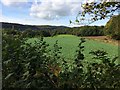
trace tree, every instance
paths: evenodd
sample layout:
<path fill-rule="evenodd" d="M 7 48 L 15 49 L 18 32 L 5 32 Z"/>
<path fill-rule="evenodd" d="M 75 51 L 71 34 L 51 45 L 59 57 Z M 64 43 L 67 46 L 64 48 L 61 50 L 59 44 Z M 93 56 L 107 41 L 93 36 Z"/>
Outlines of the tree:
<path fill-rule="evenodd" d="M 107 23 L 105 27 L 105 31 L 104 29 L 106 35 L 109 35 L 111 38 L 120 40 L 120 34 L 119 27 L 120 15 L 116 15 L 118 16 L 113 16 Z"/>
<path fill-rule="evenodd" d="M 92 3 L 88 3 L 82 4 L 83 11 L 80 11 L 77 16 L 75 22 L 78 24 L 90 24 L 98 20 L 102 20 L 103 19 L 112 17 L 115 13 L 119 11 L 120 3 L 120 2 L 90 2 Z M 72 23 L 71 20 L 70 23 Z M 83 22 L 84 21 L 86 22 Z"/>

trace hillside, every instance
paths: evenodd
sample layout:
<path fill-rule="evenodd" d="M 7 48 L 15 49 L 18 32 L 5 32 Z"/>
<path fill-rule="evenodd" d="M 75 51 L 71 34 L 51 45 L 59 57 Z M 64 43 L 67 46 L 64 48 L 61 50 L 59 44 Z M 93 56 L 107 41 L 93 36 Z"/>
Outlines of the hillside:
<path fill-rule="evenodd" d="M 5 29 L 11 29 L 9 30 L 13 29 L 22 31 L 25 30 L 49 30 L 60 29 L 64 29 L 69 27 L 61 26 L 57 26 L 43 25 L 38 25 L 40 26 L 36 25 L 25 25 L 14 23 L 1 22 L 2 24 L 2 28 Z"/>
<path fill-rule="evenodd" d="M 14 32 L 21 31 L 25 31 L 24 34 L 26 35 L 33 36 L 31 37 L 36 36 L 41 36 L 41 35 L 46 37 L 49 36 L 53 36 L 61 34 L 69 34 L 79 36 L 99 36 L 104 35 L 103 30 L 104 26 L 87 26 L 75 27 L 59 26 L 42 25 L 25 25 L 13 23 L 8 23 L 2 22 L 2 29 L 10 33 L 11 32 L 12 34 L 14 29 L 16 31 Z"/>

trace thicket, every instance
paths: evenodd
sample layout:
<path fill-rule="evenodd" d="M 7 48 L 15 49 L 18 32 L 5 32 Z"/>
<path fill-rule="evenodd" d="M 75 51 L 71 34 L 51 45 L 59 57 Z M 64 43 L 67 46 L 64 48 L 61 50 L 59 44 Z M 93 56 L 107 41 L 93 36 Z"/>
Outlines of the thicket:
<path fill-rule="evenodd" d="M 3 85 L 3 89 L 6 90 L 9 88 L 16 88 L 14 89 L 21 88 L 32 88 L 37 89 L 39 90 L 48 88 L 49 89 L 54 89 L 56 88 L 65 89 L 76 88 L 74 89 L 87 88 L 91 88 L 95 89 L 102 88 L 114 88 L 119 89 L 120 87 L 120 64 L 115 64 L 116 59 L 117 61 L 117 56 L 112 59 L 107 56 L 107 52 L 99 50 L 89 52 L 92 56 L 93 54 L 93 58 L 97 60 L 101 60 L 101 63 L 89 63 L 85 62 L 85 57 L 86 57 L 83 52 L 85 47 L 84 48 L 85 39 L 81 38 L 78 46 L 78 50 L 76 51 L 76 55 L 72 65 L 71 67 L 68 62 L 63 57 L 62 59 L 61 48 L 63 47 L 58 46 L 58 41 L 53 45 L 54 49 L 49 51 L 47 50 L 48 45 L 42 38 L 38 41 L 35 42 L 35 45 L 31 45 L 31 43 L 26 43 L 26 39 L 21 36 L 11 35 L 9 35 L 5 33 L 3 33 L 3 42 L 2 40 L 3 46 L 2 51 L 3 61 L 2 59 L 3 67 L 2 75 Z M 84 66 L 86 63 L 86 70 Z"/>

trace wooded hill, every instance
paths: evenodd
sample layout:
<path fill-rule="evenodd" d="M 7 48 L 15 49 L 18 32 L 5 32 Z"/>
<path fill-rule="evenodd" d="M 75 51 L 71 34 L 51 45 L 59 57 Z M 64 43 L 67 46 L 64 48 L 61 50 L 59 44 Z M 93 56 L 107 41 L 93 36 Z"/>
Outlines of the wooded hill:
<path fill-rule="evenodd" d="M 26 25 L 14 23 L 0 22 L 2 23 L 2 27 L 3 29 L 7 29 L 11 30 L 11 29 L 23 31 L 24 30 L 48 30 L 48 29 L 50 30 L 59 29 L 57 28 L 62 29 L 67 28 L 69 27 L 61 26 L 57 26 L 43 25 L 40 26 L 36 25 Z"/>
<path fill-rule="evenodd" d="M 88 26 L 74 27 L 58 26 L 42 25 L 43 26 L 33 25 L 26 25 L 11 23 L 7 23 L 3 22 L 2 25 L 3 30 L 4 30 L 11 34 L 11 33 L 20 32 L 22 31 L 22 33 L 25 33 L 23 34 L 29 37 L 39 36 L 43 36 L 45 37 L 57 35 L 62 34 L 68 34 L 80 36 L 99 36 L 104 35 L 103 28 L 104 30 L 104 26 Z"/>

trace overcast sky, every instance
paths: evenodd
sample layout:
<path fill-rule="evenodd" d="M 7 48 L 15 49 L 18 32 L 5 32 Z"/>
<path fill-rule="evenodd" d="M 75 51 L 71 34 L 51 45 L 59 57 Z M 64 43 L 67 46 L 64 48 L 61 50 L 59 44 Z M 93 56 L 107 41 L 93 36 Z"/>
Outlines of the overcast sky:
<path fill-rule="evenodd" d="M 59 26 L 60 25 L 69 26 L 69 20 L 75 20 L 76 16 L 79 11 L 82 11 L 81 4 L 86 2 L 99 1 L 99 0 L 67 0 L 1 0 L 0 3 L 0 22 L 5 22 L 18 23 L 22 24 L 39 25 L 55 25 Z M 92 24 L 90 25 L 105 25 L 108 20 L 108 19 L 100 21 L 99 21 Z"/>

